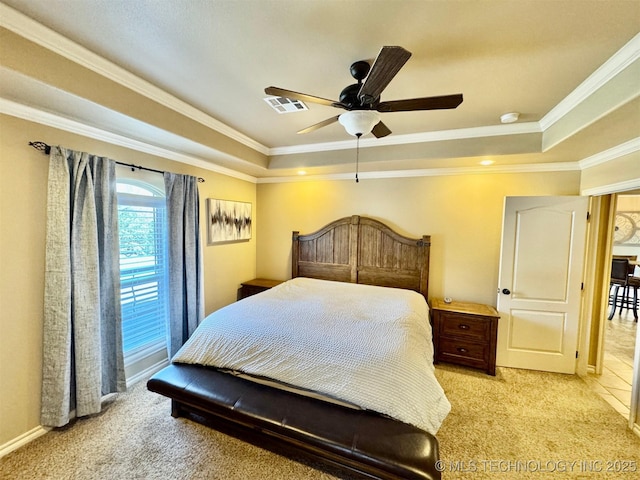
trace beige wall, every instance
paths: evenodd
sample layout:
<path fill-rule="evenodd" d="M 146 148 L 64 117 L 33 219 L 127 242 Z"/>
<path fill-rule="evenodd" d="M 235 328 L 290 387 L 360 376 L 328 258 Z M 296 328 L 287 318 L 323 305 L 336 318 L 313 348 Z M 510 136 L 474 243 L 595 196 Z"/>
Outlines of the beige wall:
<path fill-rule="evenodd" d="M 44 276 L 44 247 L 48 157 L 28 146 L 28 141 L 36 140 L 102 155 L 124 162 L 203 177 L 207 182 L 199 184 L 204 247 L 205 314 L 235 300 L 239 283 L 255 276 L 256 255 L 255 238 L 248 242 L 211 246 L 206 246 L 205 221 L 205 198 L 212 197 L 249 202 L 256 205 L 256 185 L 209 171 L 100 142 L 45 126 L 7 116 L 0 116 L 0 272 L 0 424 L 0 447 L 39 426 Z"/>
<path fill-rule="evenodd" d="M 495 304 L 499 258 L 503 202 L 505 196 L 540 195 L 574 195 L 579 193 L 580 172 L 557 172 L 551 173 L 495 174 L 423 177 L 352 181 L 316 181 L 258 185 L 257 203 L 260 222 L 258 229 L 257 276 L 279 279 L 286 279 L 291 277 L 291 232 L 311 233 L 333 220 L 354 214 L 372 217 L 382 221 L 403 234 L 418 237 L 424 234 L 430 235 L 432 240 L 429 285 L 429 298 L 447 296 L 461 300 Z"/>
<path fill-rule="evenodd" d="M 620 194 L 617 199 L 617 211 L 624 211 L 628 212 L 631 211 L 636 212 L 640 212 L 640 194 L 634 194 L 630 195 L 626 194 Z"/>

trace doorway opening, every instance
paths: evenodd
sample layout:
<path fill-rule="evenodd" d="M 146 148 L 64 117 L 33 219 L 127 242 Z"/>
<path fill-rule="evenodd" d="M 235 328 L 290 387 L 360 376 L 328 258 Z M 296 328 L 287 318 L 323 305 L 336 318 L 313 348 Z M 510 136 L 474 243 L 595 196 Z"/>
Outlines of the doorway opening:
<path fill-rule="evenodd" d="M 596 373 L 589 375 L 592 386 L 612 407 L 626 418 L 630 418 L 634 372 L 634 359 L 638 324 L 633 311 L 632 302 L 636 301 L 633 288 L 619 287 L 617 301 L 612 297 L 616 289 L 610 285 L 608 295 L 605 301 L 608 307 L 602 319 L 602 349 L 601 364 Z M 607 257 L 610 265 L 614 258 L 625 259 L 630 263 L 627 274 L 640 279 L 640 195 L 617 194 L 611 254 Z M 627 300 L 620 308 L 621 297 Z"/>

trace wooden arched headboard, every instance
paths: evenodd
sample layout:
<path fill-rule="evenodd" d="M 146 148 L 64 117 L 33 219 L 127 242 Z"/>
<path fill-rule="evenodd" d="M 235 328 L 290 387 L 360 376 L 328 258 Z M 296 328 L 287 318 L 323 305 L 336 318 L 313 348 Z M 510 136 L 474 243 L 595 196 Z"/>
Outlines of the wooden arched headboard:
<path fill-rule="evenodd" d="M 292 277 L 308 277 L 329 280 L 409 289 L 417 291 L 427 298 L 428 288 L 430 244 L 430 236 L 426 235 L 418 239 L 403 236 L 377 220 L 355 215 L 337 220 L 310 234 L 300 235 L 298 231 L 293 231 L 292 260 Z"/>

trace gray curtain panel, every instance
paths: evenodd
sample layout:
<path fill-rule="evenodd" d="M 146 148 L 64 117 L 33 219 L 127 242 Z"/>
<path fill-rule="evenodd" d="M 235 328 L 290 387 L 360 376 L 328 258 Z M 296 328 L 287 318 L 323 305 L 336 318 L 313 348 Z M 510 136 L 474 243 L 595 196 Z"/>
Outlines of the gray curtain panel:
<path fill-rule="evenodd" d="M 117 224 L 117 201 L 115 183 L 115 164 L 112 160 L 54 146 L 50 153 L 46 237 L 42 400 L 41 425 L 56 427 L 68 424 L 73 409 L 78 417 L 100 412 L 102 395 L 126 390 L 122 344 L 119 269 L 119 248 Z"/>
<path fill-rule="evenodd" d="M 165 172 L 164 177 L 167 207 L 169 264 L 169 286 L 171 294 L 169 304 L 168 352 L 171 359 L 190 336 L 202 320 L 203 314 L 202 281 L 202 259 L 199 220 L 199 196 L 196 177 Z"/>

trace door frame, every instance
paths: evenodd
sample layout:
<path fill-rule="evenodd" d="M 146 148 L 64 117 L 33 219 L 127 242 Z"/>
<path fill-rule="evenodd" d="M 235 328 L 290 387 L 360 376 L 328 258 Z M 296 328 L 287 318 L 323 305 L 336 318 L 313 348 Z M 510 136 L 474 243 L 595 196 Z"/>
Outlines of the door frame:
<path fill-rule="evenodd" d="M 587 245 L 585 264 L 583 303 L 581 329 L 579 335 L 579 353 L 576 373 L 584 377 L 587 373 L 601 374 L 603 369 L 604 343 L 604 333 L 605 323 L 601 320 L 607 316 L 608 303 L 603 300 L 608 297 L 609 283 L 611 265 L 609 260 L 612 254 L 616 203 L 616 194 L 590 197 L 590 220 L 588 224 Z"/>
<path fill-rule="evenodd" d="M 636 193 L 633 188 L 626 188 L 621 190 L 599 191 L 591 196 L 595 209 L 590 211 L 592 215 L 587 238 L 592 241 L 588 243 L 585 261 L 589 266 L 590 276 L 585 275 L 585 281 L 589 279 L 593 281 L 585 284 L 586 288 L 584 293 L 582 323 L 585 327 L 579 334 L 579 346 L 586 347 L 585 354 L 578 357 L 577 374 L 584 376 L 588 372 L 601 374 L 603 369 L 605 324 L 608 308 L 609 283 L 611 264 L 610 260 L 613 248 L 613 234 L 615 223 L 615 214 L 618 194 L 630 193 Z M 636 435 L 640 436 L 640 327 L 637 331 L 633 370 L 630 412 L 628 420 L 628 426 Z M 597 328 L 594 327 L 594 317 L 598 323 Z M 587 195 L 591 192 L 582 191 L 582 195 Z M 593 358 L 594 362 L 589 362 L 589 358 Z M 607 197 L 609 201 L 607 206 Z"/>

